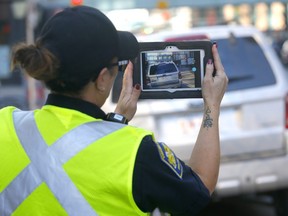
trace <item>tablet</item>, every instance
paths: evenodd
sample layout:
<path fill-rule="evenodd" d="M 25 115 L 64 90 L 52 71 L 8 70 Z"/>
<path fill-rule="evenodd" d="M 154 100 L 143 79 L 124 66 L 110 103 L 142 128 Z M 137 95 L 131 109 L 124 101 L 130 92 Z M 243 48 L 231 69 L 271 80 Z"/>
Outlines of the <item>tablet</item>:
<path fill-rule="evenodd" d="M 205 66 L 209 58 L 212 59 L 212 42 L 207 40 L 201 40 L 199 41 L 171 42 L 139 42 L 140 50 L 138 57 L 134 60 L 134 70 L 133 77 L 134 83 L 139 83 L 141 86 L 141 92 L 140 99 L 161 99 L 184 98 L 202 98 L 202 83 L 205 72 Z"/>

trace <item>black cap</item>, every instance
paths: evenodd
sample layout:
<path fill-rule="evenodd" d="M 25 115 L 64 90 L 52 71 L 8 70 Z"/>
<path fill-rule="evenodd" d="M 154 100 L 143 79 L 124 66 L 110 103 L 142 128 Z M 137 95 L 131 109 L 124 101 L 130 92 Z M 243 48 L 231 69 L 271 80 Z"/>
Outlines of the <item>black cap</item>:
<path fill-rule="evenodd" d="M 80 76 L 87 79 L 97 76 L 101 69 L 102 69 L 110 64 L 113 57 L 118 57 L 118 60 L 129 60 L 134 58 L 138 55 L 139 49 L 139 45 L 137 40 L 131 32 L 117 31 L 111 21 L 101 12 L 94 8 L 86 6 L 78 6 L 76 7 L 66 8 L 49 19 L 41 31 L 39 37 L 41 45 L 50 50 L 60 61 L 60 66 L 58 72 L 58 79 L 64 81 L 72 82 L 77 80 Z"/>

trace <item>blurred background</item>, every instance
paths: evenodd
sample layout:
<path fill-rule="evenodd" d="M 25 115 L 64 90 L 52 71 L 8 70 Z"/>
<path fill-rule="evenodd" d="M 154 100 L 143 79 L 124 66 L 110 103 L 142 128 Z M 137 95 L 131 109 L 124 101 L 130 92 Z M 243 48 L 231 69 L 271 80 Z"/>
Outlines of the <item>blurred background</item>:
<path fill-rule="evenodd" d="M 145 1 L 133 0 L 25 0 L 0 0 L 0 107 L 6 106 L 11 104 L 23 109 L 36 108 L 42 105 L 45 98 L 45 91 L 41 84 L 26 78 L 16 69 L 14 73 L 10 73 L 10 57 L 12 44 L 22 41 L 32 43 L 44 22 L 51 16 L 68 6 L 87 5 L 95 7 L 103 11 L 114 23 L 117 29 L 130 31 L 138 35 L 146 35 L 166 30 L 181 31 L 195 27 L 204 26 L 210 26 L 222 24 L 237 24 L 245 26 L 253 25 L 268 35 L 273 42 L 274 47 L 284 65 L 288 65 L 288 43 L 283 46 L 288 37 L 287 29 L 288 23 L 288 5 L 287 0 L 277 1 L 267 0 L 263 1 L 249 0 L 200 0 L 196 1 L 184 0 L 147 0 Z"/>

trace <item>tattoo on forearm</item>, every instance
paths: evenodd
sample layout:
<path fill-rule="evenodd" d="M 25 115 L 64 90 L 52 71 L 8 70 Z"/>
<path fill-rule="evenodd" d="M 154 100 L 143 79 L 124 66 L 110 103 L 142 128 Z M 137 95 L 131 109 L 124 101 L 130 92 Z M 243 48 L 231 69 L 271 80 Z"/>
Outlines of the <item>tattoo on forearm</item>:
<path fill-rule="evenodd" d="M 208 107 L 205 112 L 205 118 L 203 123 L 203 127 L 208 129 L 209 128 L 213 126 L 213 120 L 210 116 L 211 111 L 209 107 Z"/>

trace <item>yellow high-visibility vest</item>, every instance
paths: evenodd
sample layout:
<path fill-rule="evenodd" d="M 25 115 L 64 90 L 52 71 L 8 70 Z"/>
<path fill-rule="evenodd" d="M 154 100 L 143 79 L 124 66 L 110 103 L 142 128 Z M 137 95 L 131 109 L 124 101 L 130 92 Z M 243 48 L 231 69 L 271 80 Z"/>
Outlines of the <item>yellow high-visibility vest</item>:
<path fill-rule="evenodd" d="M 78 111 L 47 105 L 41 109 L 34 111 L 22 111 L 9 107 L 0 110 L 0 215 L 29 216 L 39 215 L 43 216 L 60 215 L 84 216 L 139 215 L 147 215 L 138 208 L 133 198 L 132 189 L 132 180 L 135 160 L 140 143 L 144 136 L 153 134 L 142 129 L 94 118 Z"/>

